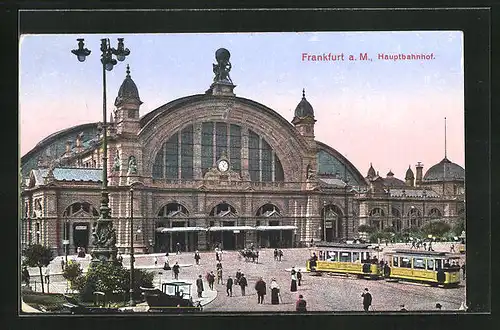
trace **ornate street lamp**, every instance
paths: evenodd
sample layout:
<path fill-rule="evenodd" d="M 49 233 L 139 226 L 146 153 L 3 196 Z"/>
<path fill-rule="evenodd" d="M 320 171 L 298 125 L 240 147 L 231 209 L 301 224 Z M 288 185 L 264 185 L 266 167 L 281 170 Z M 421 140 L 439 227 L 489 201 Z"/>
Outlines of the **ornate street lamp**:
<path fill-rule="evenodd" d="M 134 190 L 132 186 L 130 189 L 130 222 L 131 220 L 130 227 L 130 241 L 131 245 L 130 249 L 130 275 L 129 304 L 131 306 L 135 306 L 135 302 L 133 297 L 134 287 L 134 264 L 135 260 L 134 255 L 134 246 L 133 213 L 133 202 L 134 198 L 133 196 Z"/>
<path fill-rule="evenodd" d="M 131 53 L 128 49 L 124 47 L 123 38 L 118 38 L 118 45 L 117 49 L 111 48 L 109 39 L 105 38 L 101 40 L 101 58 L 103 77 L 103 120 L 102 125 L 103 135 L 102 146 L 103 152 L 101 200 L 100 209 L 100 215 L 95 227 L 93 234 L 93 239 L 92 262 L 107 261 L 111 261 L 116 262 L 117 249 L 116 246 L 116 235 L 110 215 L 107 173 L 107 125 L 106 102 L 106 71 L 111 71 L 118 62 L 112 57 L 115 55 L 118 61 L 122 61 Z M 84 39 L 77 39 L 79 48 L 71 51 L 75 55 L 80 62 L 84 62 L 87 56 L 92 52 L 84 47 Z"/>

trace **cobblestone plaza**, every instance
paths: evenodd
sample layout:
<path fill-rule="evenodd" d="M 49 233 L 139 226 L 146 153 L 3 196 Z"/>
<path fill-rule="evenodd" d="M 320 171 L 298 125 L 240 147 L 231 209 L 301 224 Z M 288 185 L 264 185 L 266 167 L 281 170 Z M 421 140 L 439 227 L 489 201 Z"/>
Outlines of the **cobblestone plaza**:
<path fill-rule="evenodd" d="M 260 250 L 259 263 L 243 260 L 236 251 L 224 251 L 222 260 L 224 285 L 215 283 L 214 288 L 216 292 L 210 291 L 204 275 L 210 271 L 215 271 L 216 261 L 214 252 L 202 252 L 200 265 L 195 265 L 193 253 L 169 254 L 170 265 L 178 261 L 181 266 L 179 280 L 194 282 L 199 274 L 204 277 L 204 312 L 295 312 L 295 303 L 299 294 L 303 295 L 307 302 L 308 311 L 344 312 L 363 312 L 361 293 L 368 287 L 373 296 L 372 311 L 377 312 L 399 312 L 402 304 L 410 311 L 436 311 L 435 305 L 440 302 L 443 311 L 458 311 L 465 298 L 465 282 L 463 278 L 459 287 L 446 289 L 408 282 L 387 282 L 383 280 L 371 280 L 335 275 L 312 276 L 305 271 L 305 260 L 311 255 L 309 248 L 283 249 L 284 256 L 281 262 L 274 260 L 272 249 Z M 136 256 L 136 267 L 155 272 L 154 284 L 157 288 L 162 283 L 173 279 L 170 271 L 162 271 L 163 254 Z M 242 296 L 240 288 L 233 285 L 233 297 L 227 297 L 225 283 L 229 274 L 234 278 L 239 268 L 248 280 L 246 295 Z M 53 273 L 50 286 L 52 292 L 66 292 L 66 283 L 60 274 L 60 259 L 56 258 L 50 266 Z M 290 292 L 290 270 L 292 266 L 303 271 L 303 282 L 296 292 Z M 256 282 L 261 276 L 267 284 L 267 293 L 263 304 L 257 304 L 257 295 L 254 287 Z M 269 285 L 273 277 L 280 287 L 281 301 L 279 305 L 271 305 Z M 435 250 L 449 250 L 448 243 L 436 243 Z M 38 268 L 30 270 L 33 281 L 39 281 Z M 404 244 L 390 244 L 384 251 L 404 247 Z M 89 259 L 76 259 L 86 268 Z M 192 296 L 196 301 L 195 285 L 192 285 Z M 124 265 L 128 266 L 129 258 L 125 254 Z M 155 269 L 154 260 L 155 255 L 158 259 L 158 264 Z"/>

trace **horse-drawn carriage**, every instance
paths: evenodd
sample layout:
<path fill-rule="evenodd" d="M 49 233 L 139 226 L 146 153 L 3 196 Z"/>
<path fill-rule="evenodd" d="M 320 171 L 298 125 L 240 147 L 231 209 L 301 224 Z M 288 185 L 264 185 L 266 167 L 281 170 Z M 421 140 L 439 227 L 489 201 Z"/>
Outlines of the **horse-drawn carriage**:
<path fill-rule="evenodd" d="M 155 288 L 145 288 L 141 287 L 144 296 L 149 307 L 149 312 L 178 313 L 202 312 L 202 306 L 199 301 L 194 302 L 190 293 L 191 286 L 192 284 L 188 282 L 176 281 L 162 284 L 162 290 Z"/>
<path fill-rule="evenodd" d="M 257 262 L 258 264 L 259 253 L 258 251 L 251 249 L 244 249 L 239 251 L 241 258 L 242 256 L 245 260 L 247 262 L 251 260 L 253 262 Z"/>

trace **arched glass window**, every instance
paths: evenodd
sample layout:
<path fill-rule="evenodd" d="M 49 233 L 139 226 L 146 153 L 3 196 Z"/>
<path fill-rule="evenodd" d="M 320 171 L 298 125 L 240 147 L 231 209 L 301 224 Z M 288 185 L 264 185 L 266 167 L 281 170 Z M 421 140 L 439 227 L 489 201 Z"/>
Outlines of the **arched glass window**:
<path fill-rule="evenodd" d="M 408 213 L 408 216 L 410 220 L 410 227 L 419 227 L 421 224 L 421 214 L 420 210 L 413 206 L 412 205 Z"/>
<path fill-rule="evenodd" d="M 242 155 L 248 155 L 248 169 L 251 181 L 265 181 L 269 182 L 284 181 L 284 172 L 280 161 L 267 141 L 261 136 L 248 129 L 248 147 L 243 141 L 243 129 L 239 125 L 222 122 L 203 122 L 201 126 L 201 132 L 195 133 L 192 124 L 172 135 L 164 144 L 156 156 L 153 166 L 153 178 L 158 179 L 162 178 L 171 179 L 193 179 L 198 170 L 202 177 L 206 174 L 209 169 L 215 167 L 216 161 L 223 156 L 229 158 L 230 169 L 235 172 L 240 173 L 243 168 Z M 201 140 L 201 155 L 194 155 L 194 140 Z M 201 169 L 194 168 L 194 163 L 201 164 Z M 198 157 L 198 162 L 194 160 Z"/>

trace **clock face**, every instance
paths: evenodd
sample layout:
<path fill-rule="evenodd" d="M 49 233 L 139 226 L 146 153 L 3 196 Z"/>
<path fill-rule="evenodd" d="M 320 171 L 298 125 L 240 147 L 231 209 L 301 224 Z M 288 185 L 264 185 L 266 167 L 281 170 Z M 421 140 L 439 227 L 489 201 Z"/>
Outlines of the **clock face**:
<path fill-rule="evenodd" d="M 218 167 L 219 171 L 224 172 L 228 170 L 229 169 L 229 165 L 227 161 L 226 160 L 222 160 L 218 163 Z"/>

